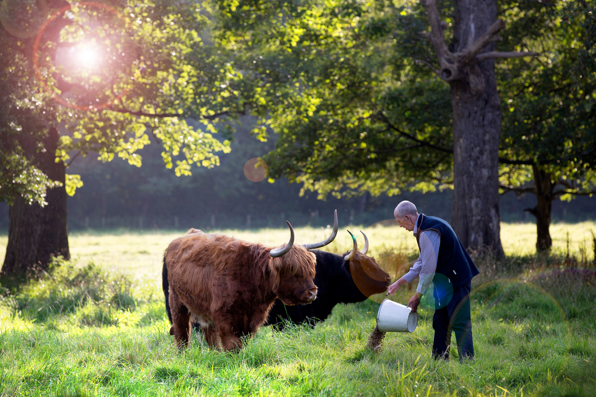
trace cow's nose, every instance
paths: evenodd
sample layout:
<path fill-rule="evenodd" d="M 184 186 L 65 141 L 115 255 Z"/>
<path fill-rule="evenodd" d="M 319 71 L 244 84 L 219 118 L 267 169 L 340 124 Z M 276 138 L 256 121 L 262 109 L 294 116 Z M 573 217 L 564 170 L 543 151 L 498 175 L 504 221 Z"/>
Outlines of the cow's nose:
<path fill-rule="evenodd" d="M 309 293 L 309 299 L 310 301 L 314 301 L 316 299 L 317 295 L 317 289 L 312 289 L 308 291 Z"/>

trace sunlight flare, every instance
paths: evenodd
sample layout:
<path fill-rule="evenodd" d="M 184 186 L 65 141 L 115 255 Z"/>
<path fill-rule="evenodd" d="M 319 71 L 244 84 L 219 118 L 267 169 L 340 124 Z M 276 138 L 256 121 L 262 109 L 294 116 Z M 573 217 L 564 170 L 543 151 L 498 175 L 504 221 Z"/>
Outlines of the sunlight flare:
<path fill-rule="evenodd" d="M 97 68 L 100 62 L 100 55 L 99 51 L 95 45 L 91 43 L 85 43 L 75 47 L 73 57 L 74 55 L 74 60 L 79 67 L 86 69 L 92 69 Z"/>

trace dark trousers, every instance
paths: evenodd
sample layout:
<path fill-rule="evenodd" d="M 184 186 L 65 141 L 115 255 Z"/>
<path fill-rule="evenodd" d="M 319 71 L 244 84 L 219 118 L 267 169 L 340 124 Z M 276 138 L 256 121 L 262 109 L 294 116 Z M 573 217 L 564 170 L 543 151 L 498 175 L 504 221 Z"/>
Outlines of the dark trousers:
<path fill-rule="evenodd" d="M 464 358 L 473 358 L 474 356 L 469 296 L 471 288 L 471 282 L 469 282 L 453 290 L 453 296 L 451 300 L 445 307 L 436 310 L 433 319 L 433 328 L 435 332 L 432 354 L 435 359 L 443 358 L 448 360 L 451 338 L 452 329 L 455 332 L 460 360 Z"/>

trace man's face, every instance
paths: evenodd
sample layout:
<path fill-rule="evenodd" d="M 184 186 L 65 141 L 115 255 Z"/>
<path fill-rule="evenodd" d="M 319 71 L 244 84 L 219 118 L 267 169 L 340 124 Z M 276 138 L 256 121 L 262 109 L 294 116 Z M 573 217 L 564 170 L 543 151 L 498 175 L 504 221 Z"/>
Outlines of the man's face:
<path fill-rule="evenodd" d="M 401 227 L 409 231 L 413 231 L 414 229 L 416 219 L 415 215 L 407 214 L 403 217 L 398 216 L 400 215 L 395 214 L 395 219 Z"/>

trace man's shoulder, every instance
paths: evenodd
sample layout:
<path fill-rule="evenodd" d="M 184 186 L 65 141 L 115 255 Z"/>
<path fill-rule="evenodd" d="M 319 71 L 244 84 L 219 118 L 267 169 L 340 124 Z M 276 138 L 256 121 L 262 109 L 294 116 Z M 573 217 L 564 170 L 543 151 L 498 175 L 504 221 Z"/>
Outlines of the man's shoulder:
<path fill-rule="evenodd" d="M 449 229 L 452 229 L 450 223 L 445 220 L 441 218 L 432 216 L 425 216 L 423 220 L 422 225 L 423 230 L 432 229 L 434 228 L 438 230 L 442 227 L 445 227 Z"/>
<path fill-rule="evenodd" d="M 424 219 L 429 221 L 434 222 L 448 223 L 447 221 L 439 217 L 434 216 L 424 215 Z"/>

